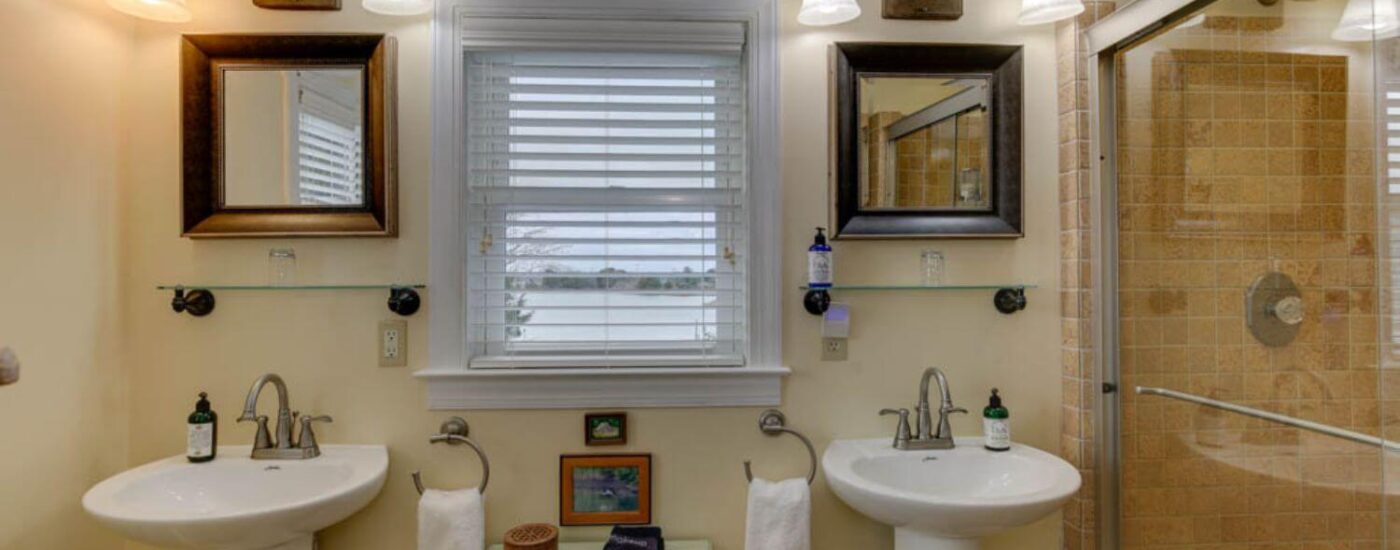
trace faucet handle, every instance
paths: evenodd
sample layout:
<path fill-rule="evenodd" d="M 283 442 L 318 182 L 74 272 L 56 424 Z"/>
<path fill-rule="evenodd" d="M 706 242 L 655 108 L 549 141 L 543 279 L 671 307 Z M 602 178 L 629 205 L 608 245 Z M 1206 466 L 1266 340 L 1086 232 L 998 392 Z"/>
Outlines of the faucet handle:
<path fill-rule="evenodd" d="M 300 437 L 298 447 L 304 449 L 319 448 L 312 427 L 312 422 L 333 422 L 332 417 L 326 415 L 314 416 L 309 415 L 300 418 L 301 426 Z"/>
<path fill-rule="evenodd" d="M 271 436 L 268 427 L 268 416 L 264 415 L 257 415 L 252 417 L 246 416 L 238 418 L 236 422 L 256 421 L 257 427 L 253 449 L 255 450 L 272 448 Z"/>
<path fill-rule="evenodd" d="M 898 448 L 906 444 L 912 437 L 908 419 L 910 412 L 907 408 L 894 409 L 886 408 L 879 412 L 880 416 L 893 415 L 898 415 L 899 419 L 894 440 L 895 447 Z"/>
<path fill-rule="evenodd" d="M 965 414 L 969 412 L 966 408 L 951 406 L 949 406 L 945 406 L 940 409 L 943 414 L 957 413 L 961 413 Z"/>

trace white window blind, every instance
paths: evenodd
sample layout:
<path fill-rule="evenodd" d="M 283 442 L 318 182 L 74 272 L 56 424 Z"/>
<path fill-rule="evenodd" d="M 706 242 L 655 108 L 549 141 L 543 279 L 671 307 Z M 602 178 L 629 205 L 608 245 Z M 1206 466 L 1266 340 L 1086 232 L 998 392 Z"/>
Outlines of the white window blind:
<path fill-rule="evenodd" d="M 291 80 L 296 144 L 296 154 L 292 156 L 295 187 L 293 196 L 297 205 L 362 205 L 364 189 L 362 144 L 363 136 L 363 122 L 359 71 L 337 70 L 333 71 L 297 71 Z"/>
<path fill-rule="evenodd" d="M 741 48 L 652 48 L 640 40 L 616 52 L 518 50 L 506 47 L 466 53 L 467 135 L 467 328 L 472 367 L 616 367 L 744 365 L 747 346 L 745 269 L 747 252 L 745 98 Z"/>

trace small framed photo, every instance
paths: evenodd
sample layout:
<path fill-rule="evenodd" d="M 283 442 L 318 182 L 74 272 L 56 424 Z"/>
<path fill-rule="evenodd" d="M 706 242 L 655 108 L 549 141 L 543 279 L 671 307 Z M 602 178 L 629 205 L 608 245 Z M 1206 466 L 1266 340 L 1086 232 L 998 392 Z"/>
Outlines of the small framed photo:
<path fill-rule="evenodd" d="M 625 412 L 610 412 L 608 413 L 590 413 L 585 415 L 585 444 L 589 446 L 622 445 L 627 443 L 627 416 Z"/>
<path fill-rule="evenodd" d="M 564 526 L 638 524 L 651 523 L 651 454 L 620 455 L 563 455 L 560 459 L 560 524 Z"/>

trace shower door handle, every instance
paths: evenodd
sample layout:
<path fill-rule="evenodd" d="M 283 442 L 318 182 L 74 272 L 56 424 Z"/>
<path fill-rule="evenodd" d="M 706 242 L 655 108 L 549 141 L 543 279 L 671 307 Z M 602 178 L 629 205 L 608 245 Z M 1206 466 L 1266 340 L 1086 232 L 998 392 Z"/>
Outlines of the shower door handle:
<path fill-rule="evenodd" d="M 1400 443 L 1338 427 L 1244 406 L 1177 391 L 1161 388 L 1137 386 L 1135 390 L 1137 394 L 1162 396 L 1244 415 L 1327 435 L 1388 450 L 1400 452 Z"/>

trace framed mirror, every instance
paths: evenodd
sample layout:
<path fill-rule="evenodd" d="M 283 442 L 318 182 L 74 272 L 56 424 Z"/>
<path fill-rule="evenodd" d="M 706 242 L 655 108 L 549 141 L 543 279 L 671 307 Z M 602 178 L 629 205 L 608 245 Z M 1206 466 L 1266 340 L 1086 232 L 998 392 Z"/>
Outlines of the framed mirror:
<path fill-rule="evenodd" d="M 183 206 L 182 234 L 191 238 L 264 237 L 396 236 L 397 230 L 394 132 L 392 40 L 380 34 L 269 35 L 185 34 L 182 46 Z"/>
<path fill-rule="evenodd" d="M 832 230 L 837 238 L 942 238 L 959 237 L 1012 238 L 1021 237 L 1021 47 L 1013 46 L 864 43 L 835 43 L 832 52 Z"/>

